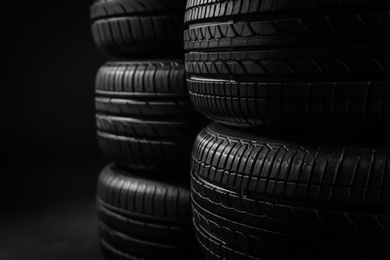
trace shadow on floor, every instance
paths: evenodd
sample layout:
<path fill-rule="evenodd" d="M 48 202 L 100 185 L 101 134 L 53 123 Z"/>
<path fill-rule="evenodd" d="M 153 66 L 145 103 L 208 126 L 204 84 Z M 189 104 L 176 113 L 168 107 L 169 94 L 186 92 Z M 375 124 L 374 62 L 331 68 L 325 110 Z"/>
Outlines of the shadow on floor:
<path fill-rule="evenodd" d="M 95 187 L 98 174 L 104 163 L 98 162 L 58 166 L 33 170 L 28 178 L 9 178 L 4 185 L 13 187 L 6 189 L 8 196 L 4 197 L 8 201 L 1 213 L 0 220 L 0 260 L 89 260 L 103 260 L 98 244 L 97 223 L 95 204 Z M 16 171 L 13 176 L 18 176 Z M 20 185 L 10 185 L 15 183 Z"/>

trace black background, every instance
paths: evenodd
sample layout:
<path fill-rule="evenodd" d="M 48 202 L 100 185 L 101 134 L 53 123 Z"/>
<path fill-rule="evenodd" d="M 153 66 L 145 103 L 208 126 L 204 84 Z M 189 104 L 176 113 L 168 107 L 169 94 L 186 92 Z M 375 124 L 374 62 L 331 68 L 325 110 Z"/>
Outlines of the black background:
<path fill-rule="evenodd" d="M 98 173 L 107 162 L 101 157 L 96 142 L 94 114 L 94 79 L 97 70 L 109 57 L 101 53 L 94 45 L 90 29 L 89 10 L 92 1 L 10 1 L 2 4 L 3 25 L 1 38 L 2 44 L 2 77 L 1 86 L 3 94 L 1 103 L 3 114 L 1 129 L 2 164 L 0 193 L 2 205 L 0 220 L 0 260 L 35 259 L 101 259 L 97 244 L 96 217 L 94 205 L 95 189 Z"/>
<path fill-rule="evenodd" d="M 81 155 L 96 156 L 96 137 L 91 133 L 95 131 L 94 120 L 94 102 L 93 98 L 94 86 L 94 78 L 97 70 L 109 57 L 104 55 L 94 46 L 90 30 L 89 13 L 89 7 L 92 1 L 52 1 L 49 5 L 39 1 L 29 1 L 22 4 L 16 2 L 8 3 L 9 7 L 2 10 L 9 11 L 5 24 L 6 37 L 1 37 L 7 46 L 5 50 L 9 62 L 3 63 L 7 72 L 2 76 L 9 80 L 1 86 L 6 93 L 5 99 L 7 123 L 3 128 L 6 132 L 4 142 L 11 143 L 11 151 L 15 151 L 26 160 L 35 159 L 43 155 L 53 157 L 59 152 L 67 156 L 72 160 Z"/>

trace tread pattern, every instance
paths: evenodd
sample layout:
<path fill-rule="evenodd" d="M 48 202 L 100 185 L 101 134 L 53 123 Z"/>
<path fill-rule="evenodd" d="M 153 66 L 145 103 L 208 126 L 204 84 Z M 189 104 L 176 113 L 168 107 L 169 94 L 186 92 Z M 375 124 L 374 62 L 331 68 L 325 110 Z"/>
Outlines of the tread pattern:
<path fill-rule="evenodd" d="M 101 223 L 100 222 L 99 233 L 101 238 L 108 244 L 116 245 L 120 252 L 124 252 L 125 254 L 138 256 L 155 259 L 162 259 L 158 256 L 163 255 L 169 255 L 174 253 L 178 253 L 184 255 L 185 253 L 180 246 L 152 243 L 148 241 L 144 241 L 139 239 L 135 239 L 132 237 L 117 231 L 113 230 Z"/>
<path fill-rule="evenodd" d="M 108 62 L 101 67 L 98 72 L 96 78 L 95 90 L 98 95 L 110 96 L 118 98 L 123 97 L 151 97 L 156 96 L 158 97 L 184 95 L 186 94 L 185 75 L 183 61 L 177 60 L 171 60 L 149 61 L 141 60 L 143 61 L 133 61 L 129 62 L 119 61 L 114 61 Z"/>
<path fill-rule="evenodd" d="M 180 56 L 182 53 L 182 45 L 181 40 L 183 27 L 182 23 L 183 17 L 184 5 L 183 1 L 177 0 L 173 1 L 163 0 L 113 0 L 111 1 L 96 1 L 91 7 L 92 32 L 94 41 L 99 48 L 105 52 L 114 56 L 133 57 L 141 53 L 143 57 L 149 54 L 163 56 Z"/>
<path fill-rule="evenodd" d="M 166 12 L 173 11 L 182 11 L 184 7 L 183 1 L 179 0 L 121 0 L 97 0 L 91 7 L 91 19 L 95 19 L 101 17 L 114 16 L 134 14 Z"/>
<path fill-rule="evenodd" d="M 187 140 L 154 138 L 142 137 L 143 138 L 121 136 L 98 131 L 98 142 L 103 155 L 107 158 L 123 166 L 131 168 L 151 171 L 151 170 L 155 171 L 159 170 L 163 172 L 175 175 L 181 175 L 189 169 L 189 160 L 193 141 L 190 137 Z"/>
<path fill-rule="evenodd" d="M 193 21 L 224 16 L 232 16 L 253 14 L 257 14 L 266 12 L 304 10 L 318 10 L 330 8 L 337 10 L 347 7 L 351 7 L 351 6 L 360 8 L 364 10 L 367 7 L 376 7 L 385 6 L 389 3 L 385 0 L 320 0 L 316 1 L 308 0 L 293 1 L 283 0 L 188 0 L 186 8 L 185 19 L 186 23 Z"/>
<path fill-rule="evenodd" d="M 116 56 L 136 56 L 140 54 L 146 55 L 150 54 L 162 56 L 181 56 L 183 47 L 181 42 L 183 26 L 182 25 L 182 17 L 179 15 L 162 15 L 158 16 L 145 16 L 119 17 L 99 19 L 92 23 L 92 32 L 95 43 L 100 49 L 109 54 Z"/>
<path fill-rule="evenodd" d="M 183 175 L 189 169 L 190 155 L 193 141 L 200 130 L 207 122 L 191 105 L 186 90 L 183 61 L 176 61 L 162 60 L 160 61 L 110 62 L 101 67 L 98 73 L 96 81 L 96 119 L 98 134 L 98 141 L 103 154 L 108 158 L 123 166 L 151 171 L 156 170 Z"/>
<path fill-rule="evenodd" d="M 120 260 L 141 260 L 142 258 L 137 257 L 129 255 L 114 248 L 107 244 L 104 240 L 100 240 L 101 250 L 105 259 Z"/>
<path fill-rule="evenodd" d="M 338 239 L 348 240 L 353 239 L 372 241 L 385 241 L 389 239 L 390 225 L 390 213 L 382 213 L 357 211 L 340 208 L 323 208 L 313 205 L 310 206 L 289 204 L 281 202 L 277 203 L 269 201 L 266 197 L 257 199 L 224 189 L 211 184 L 193 174 L 191 182 L 192 191 L 192 198 L 195 203 L 206 209 L 211 209 L 216 214 L 220 216 L 229 216 L 229 219 L 238 222 L 245 220 L 245 224 L 277 232 L 287 232 L 291 234 L 301 235 L 305 234 L 311 237 L 323 238 L 338 233 Z"/>
<path fill-rule="evenodd" d="M 389 44 L 379 45 L 330 47 L 289 50 L 238 51 L 234 52 L 193 52 L 186 54 L 186 70 L 188 73 L 202 76 L 206 75 L 224 75 L 228 76 L 245 75 L 256 76 L 257 81 L 264 80 L 259 76 L 283 76 L 287 78 L 308 77 L 315 79 L 333 80 L 335 77 L 356 76 L 360 77 L 365 75 L 374 78 L 388 76 L 390 71 L 390 51 Z M 279 81 L 284 79 L 278 78 Z M 358 53 L 362 55 L 355 55 Z"/>
<path fill-rule="evenodd" d="M 176 117 L 180 116 L 191 117 L 198 117 L 201 115 L 195 110 L 194 110 L 193 106 L 189 100 L 177 98 L 155 98 L 157 99 L 149 98 L 113 98 L 99 96 L 95 98 L 95 107 L 96 111 L 112 115 L 125 116 L 129 115 L 136 116 L 150 116 L 157 117 L 155 116 Z"/>
<path fill-rule="evenodd" d="M 193 149 L 192 176 L 191 184 L 193 215 L 198 240 L 205 255 L 210 259 L 322 259 L 382 260 L 390 258 L 390 205 L 388 199 L 390 195 L 390 184 L 388 176 L 390 169 L 389 157 L 390 151 L 388 147 L 368 148 L 364 146 L 306 144 L 297 145 L 292 141 L 277 139 L 235 130 L 213 123 L 199 134 Z"/>
<path fill-rule="evenodd" d="M 110 207 L 110 210 L 120 214 L 136 214 L 151 218 L 155 218 L 166 221 L 170 220 L 175 222 L 186 221 L 190 221 L 190 193 L 189 188 L 184 185 L 179 181 L 159 181 L 159 177 L 151 179 L 132 174 L 128 171 L 121 168 L 115 164 L 110 164 L 102 170 L 98 180 L 97 194 L 99 201 L 107 207 Z"/>
<path fill-rule="evenodd" d="M 98 130 L 105 132 L 124 136 L 128 136 L 142 138 L 152 137 L 155 138 L 172 138 L 191 139 L 197 135 L 199 126 L 203 123 L 202 120 L 186 120 L 184 119 L 164 121 L 158 120 L 147 120 L 138 118 L 118 117 L 109 116 L 101 114 L 96 115 L 97 126 Z"/>
<path fill-rule="evenodd" d="M 189 50 L 200 49 L 225 48 L 256 46 L 290 46 L 296 44 L 322 44 L 355 43 L 359 42 L 369 43 L 390 38 L 390 11 L 376 11 L 348 14 L 305 16 L 286 18 L 279 18 L 255 21 L 246 21 L 243 16 L 242 21 L 228 22 L 224 21 L 198 25 L 185 31 L 184 35 L 185 49 Z"/>
<path fill-rule="evenodd" d="M 332 259 L 336 260 L 347 259 L 355 260 L 366 259 L 386 259 L 390 256 L 388 244 L 376 245 L 357 243 L 351 241 L 345 242 L 335 240 L 317 239 L 273 232 L 271 232 L 241 223 L 232 221 L 230 219 L 216 215 L 207 210 L 200 207 L 194 206 L 193 208 L 194 224 L 200 229 L 223 242 L 228 246 L 244 254 L 261 259 Z"/>
<path fill-rule="evenodd" d="M 365 95 L 359 91 L 380 89 L 379 85 L 386 84 L 390 79 L 390 4 L 382 0 L 320 0 L 316 1 L 308 0 L 293 1 L 283 0 L 188 0 L 185 17 L 186 29 L 184 34 L 185 48 L 185 67 L 188 77 L 191 100 L 196 108 L 208 118 L 227 125 L 242 127 L 262 127 L 280 130 L 287 128 L 297 132 L 305 131 L 328 132 L 349 132 L 357 129 L 361 132 L 374 132 L 378 129 L 385 133 L 389 131 L 389 100 L 386 89 L 381 97 L 370 92 Z M 273 86 L 280 93 L 275 96 L 267 96 Z"/>
<path fill-rule="evenodd" d="M 99 226 L 102 244 L 105 251 L 118 257 L 113 259 L 143 259 L 146 255 L 152 259 L 159 259 L 163 256 L 176 255 L 183 256 L 186 252 L 195 250 L 191 223 L 190 204 L 190 194 L 188 188 L 182 185 L 174 184 L 137 177 L 111 164 L 105 168 L 99 176 L 97 192 L 97 203 L 99 214 Z"/>
<path fill-rule="evenodd" d="M 192 166 L 192 172 L 202 178 L 212 182 L 221 182 L 221 187 L 232 188 L 239 192 L 250 193 L 254 196 L 271 196 L 276 200 L 314 202 L 318 205 L 340 205 L 372 207 L 377 207 L 389 209 L 390 183 L 390 150 L 386 145 L 376 148 L 336 145 L 322 145 L 313 143 L 309 145 L 297 145 L 292 141 L 279 141 L 262 136 L 246 134 L 242 132 L 232 130 L 214 123 L 213 123 L 201 132 L 194 144 Z"/>
<path fill-rule="evenodd" d="M 271 128 L 318 132 L 319 131 L 351 131 L 357 129 L 369 131 L 381 131 L 386 132 L 387 127 L 390 123 L 390 82 L 386 81 L 380 82 L 327 82 L 267 83 L 200 80 L 189 78 L 187 84 L 192 102 L 197 110 L 211 119 L 228 125 L 255 127 L 259 126 Z"/>
<path fill-rule="evenodd" d="M 261 260 L 260 258 L 254 257 L 238 251 L 231 248 L 224 242 L 217 239 L 211 235 L 204 232 L 195 224 L 196 236 L 201 249 L 203 253 L 206 257 L 209 260 L 233 259 L 238 260 Z"/>

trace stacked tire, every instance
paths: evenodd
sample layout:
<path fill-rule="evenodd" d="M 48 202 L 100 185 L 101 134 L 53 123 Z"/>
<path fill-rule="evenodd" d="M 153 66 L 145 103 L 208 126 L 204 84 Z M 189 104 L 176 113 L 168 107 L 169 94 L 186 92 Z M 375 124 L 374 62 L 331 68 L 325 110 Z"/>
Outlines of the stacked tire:
<path fill-rule="evenodd" d="M 102 171 L 98 179 L 97 202 L 101 247 L 106 259 L 199 259 L 198 249 L 193 232 L 190 204 L 190 191 L 188 174 L 193 141 L 198 133 L 204 127 L 206 120 L 192 107 L 186 87 L 184 69 L 182 35 L 183 28 L 184 2 L 177 0 L 97 0 L 91 7 L 92 31 L 96 45 L 104 52 L 117 58 L 102 66 L 97 73 L 95 91 L 95 103 L 98 141 L 103 154 L 113 162 Z"/>
<path fill-rule="evenodd" d="M 188 0 L 185 15 L 185 61 L 188 87 L 192 103 L 202 114 L 215 121 L 199 133 L 193 149 L 191 171 L 192 210 L 197 239 L 205 256 L 209 259 L 325 259 L 378 260 L 390 259 L 390 24 L 390 4 L 385 0 L 318 1 L 252 0 Z"/>

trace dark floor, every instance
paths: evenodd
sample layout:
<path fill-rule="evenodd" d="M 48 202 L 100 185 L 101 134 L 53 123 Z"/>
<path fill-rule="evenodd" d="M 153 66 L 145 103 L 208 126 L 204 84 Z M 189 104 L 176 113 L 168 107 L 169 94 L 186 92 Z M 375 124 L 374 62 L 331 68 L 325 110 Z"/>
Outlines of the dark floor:
<path fill-rule="evenodd" d="M 7 169 L 6 174 L 13 176 L 2 181 L 2 194 L 3 205 L 0 218 L 0 260 L 6 260 L 71 260 L 86 260 L 90 259 L 101 260 L 102 258 L 99 248 L 96 224 L 97 222 L 94 201 L 96 180 L 99 172 L 106 162 L 93 161 L 78 163 L 59 163 L 28 168 L 15 166 L 11 170 Z M 31 171 L 27 175 L 25 171 Z"/>

